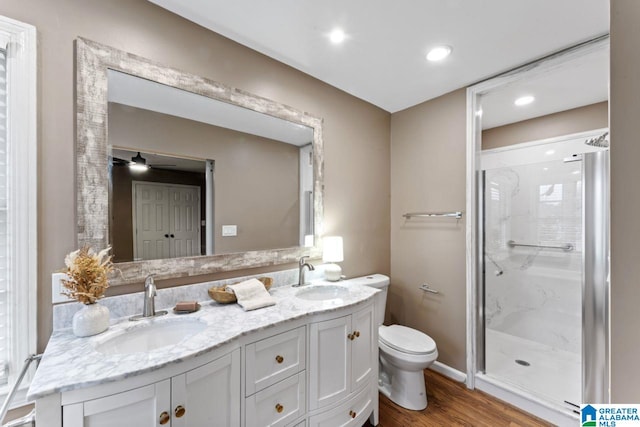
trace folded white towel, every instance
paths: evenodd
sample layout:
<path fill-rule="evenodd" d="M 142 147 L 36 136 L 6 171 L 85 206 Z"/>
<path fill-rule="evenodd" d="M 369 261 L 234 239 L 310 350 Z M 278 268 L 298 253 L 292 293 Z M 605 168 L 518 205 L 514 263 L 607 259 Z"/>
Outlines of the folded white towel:
<path fill-rule="evenodd" d="M 256 279 L 250 279 L 240 283 L 226 286 L 226 291 L 232 291 L 236 296 L 238 304 L 242 306 L 245 311 L 253 310 L 277 304 L 276 300 L 268 293 L 262 282 Z"/>

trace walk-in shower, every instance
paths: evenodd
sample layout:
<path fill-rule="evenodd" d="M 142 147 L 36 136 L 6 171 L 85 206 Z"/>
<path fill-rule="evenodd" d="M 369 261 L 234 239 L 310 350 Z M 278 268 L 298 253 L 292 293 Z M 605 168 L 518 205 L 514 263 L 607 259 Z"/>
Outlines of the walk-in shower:
<path fill-rule="evenodd" d="M 469 387 L 481 389 L 559 425 L 575 425 L 581 403 L 608 403 L 608 208 L 608 159 L 609 141 L 606 110 L 608 41 L 605 37 L 575 48 L 474 86 L 468 89 L 467 230 L 468 347 L 467 382 Z M 513 98 L 536 92 L 540 99 L 539 111 L 513 110 Z M 554 110 L 542 105 L 558 94 L 565 96 L 567 104 Z M 600 98 L 585 101 L 583 95 L 590 91 L 586 84 L 600 87 Z M 587 69 L 595 69 L 593 81 L 577 82 Z M 583 108 L 597 113 L 582 121 Z"/>
<path fill-rule="evenodd" d="M 519 165 L 517 157 L 509 162 L 509 155 L 518 148 L 513 148 L 508 152 L 485 152 L 484 157 L 501 157 L 501 161 L 483 162 L 489 166 L 499 163 L 501 167 L 483 169 L 483 242 L 484 368 L 482 372 L 489 377 L 520 388 L 557 404 L 578 407 L 582 401 L 581 390 L 583 232 L 583 173 L 582 152 L 568 158 Z M 545 144 L 542 150 L 549 152 L 554 151 L 553 144 Z"/>
<path fill-rule="evenodd" d="M 592 264 L 593 249 L 585 244 L 600 232 L 594 222 L 606 223 L 606 209 L 594 205 L 593 196 L 607 189 L 607 149 L 602 146 L 585 144 L 589 139 L 603 135 L 603 129 L 592 133 L 558 138 L 554 141 L 516 145 L 501 149 L 483 151 L 481 156 L 480 199 L 481 218 L 479 300 L 481 306 L 478 374 L 481 380 L 524 394 L 560 411 L 573 412 L 585 401 L 583 375 L 592 363 L 583 350 L 591 352 L 594 330 L 588 328 L 595 313 L 588 311 L 586 286 L 604 286 L 601 282 L 595 284 L 586 279 Z M 582 343 L 585 333 L 590 344 Z"/>

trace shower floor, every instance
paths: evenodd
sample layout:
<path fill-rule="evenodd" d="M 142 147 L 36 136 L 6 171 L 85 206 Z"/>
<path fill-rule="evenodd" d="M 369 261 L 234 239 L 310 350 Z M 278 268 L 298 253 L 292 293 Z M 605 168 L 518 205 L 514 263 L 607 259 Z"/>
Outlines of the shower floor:
<path fill-rule="evenodd" d="M 486 375 L 495 379 L 519 388 L 559 405 L 566 406 L 565 400 L 577 405 L 581 404 L 581 354 L 555 349 L 549 346 L 490 329 L 485 331 L 485 342 L 486 356 L 485 361 Z M 524 366 L 515 360 L 524 361 L 530 365 Z"/>

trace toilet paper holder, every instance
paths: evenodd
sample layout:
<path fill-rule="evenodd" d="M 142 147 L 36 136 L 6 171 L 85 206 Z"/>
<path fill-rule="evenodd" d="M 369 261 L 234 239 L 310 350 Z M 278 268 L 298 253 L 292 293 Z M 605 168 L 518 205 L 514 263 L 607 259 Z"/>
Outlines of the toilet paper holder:
<path fill-rule="evenodd" d="M 439 291 L 430 287 L 428 284 L 425 283 L 421 285 L 420 284 L 419 289 L 424 291 L 427 292 L 435 294 L 439 294 Z"/>

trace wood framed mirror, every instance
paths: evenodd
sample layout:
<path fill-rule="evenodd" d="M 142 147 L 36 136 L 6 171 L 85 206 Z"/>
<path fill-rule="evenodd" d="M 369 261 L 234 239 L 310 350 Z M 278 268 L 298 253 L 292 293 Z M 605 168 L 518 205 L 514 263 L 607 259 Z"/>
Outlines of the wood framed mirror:
<path fill-rule="evenodd" d="M 190 74 L 120 50 L 79 37 L 76 42 L 76 173 L 78 245 L 99 249 L 115 245 L 115 262 L 121 273 L 110 282 L 114 285 L 141 282 L 148 273 L 165 279 L 268 266 L 295 262 L 303 255 L 315 257 L 321 254 L 320 241 L 323 219 L 323 155 L 322 120 L 299 110 L 196 75 Z M 145 257 L 142 250 L 131 251 L 133 255 L 125 255 L 117 238 L 135 243 L 135 213 L 131 217 L 129 228 L 123 229 L 113 206 L 124 198 L 114 195 L 113 171 L 127 163 L 131 153 L 138 154 L 152 165 L 163 163 L 175 168 L 184 161 L 211 166 L 215 162 L 215 187 L 209 188 L 204 166 L 202 173 L 205 178 L 198 208 L 203 214 L 191 217 L 196 224 L 198 245 L 186 251 L 161 252 Z M 254 158 L 252 163 L 223 161 L 221 150 L 212 150 L 213 144 L 220 137 L 207 134 L 195 145 L 193 135 L 176 137 L 156 147 L 149 146 L 150 139 L 159 144 L 168 131 L 157 131 L 163 125 L 174 131 L 179 120 L 186 121 L 188 130 L 206 125 L 206 132 L 240 132 L 234 138 L 245 143 L 243 154 L 232 154 L 229 158 Z M 239 182 L 241 176 L 262 167 L 262 179 L 247 183 L 243 189 L 225 187 L 224 183 Z M 142 96 L 135 95 L 146 86 L 173 93 L 178 98 L 163 98 L 159 101 L 147 92 Z M 267 161 L 269 154 L 255 151 L 268 145 L 288 144 L 289 155 L 277 150 L 271 153 L 274 163 Z M 243 244 L 223 244 L 223 224 L 227 234 L 245 235 Z M 174 112 L 171 108 L 181 103 L 182 98 L 187 109 L 197 110 L 196 117 Z M 262 222 L 269 207 L 281 209 L 272 223 Z M 280 171 L 287 168 L 297 171 L 294 178 L 291 172 L 279 181 L 270 180 Z M 155 117 L 156 124 L 142 126 L 137 118 L 146 115 Z M 240 118 L 218 120 L 224 113 L 219 109 L 236 111 Z M 288 156 L 295 159 L 295 165 L 285 167 L 274 161 Z M 278 200 L 285 187 L 295 196 L 285 203 Z M 125 133 L 113 124 L 127 121 L 131 122 Z M 223 176 L 223 165 L 241 174 Z M 240 218 L 242 212 L 256 212 L 254 217 Z M 145 127 L 157 130 L 152 138 L 144 131 Z M 306 158 L 309 167 L 305 179 L 302 165 Z M 235 212 L 223 212 L 219 209 L 235 205 Z M 290 238 L 284 240 L 275 238 L 284 235 L 288 226 Z M 282 128 L 274 134 L 265 128 Z M 123 81 L 132 82 L 132 86 L 120 86 Z M 211 106 L 193 108 L 194 104 Z M 201 205 L 214 206 L 208 210 Z"/>

